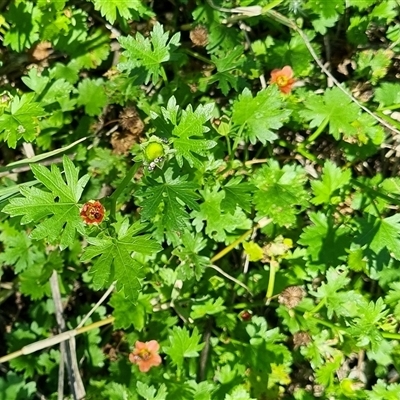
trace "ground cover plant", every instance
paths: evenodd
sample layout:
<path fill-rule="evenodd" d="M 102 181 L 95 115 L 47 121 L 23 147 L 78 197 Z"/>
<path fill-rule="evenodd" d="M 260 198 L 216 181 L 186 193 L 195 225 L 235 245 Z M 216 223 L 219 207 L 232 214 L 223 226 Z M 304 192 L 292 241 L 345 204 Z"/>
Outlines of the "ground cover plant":
<path fill-rule="evenodd" d="M 396 0 L 283 0 L 258 1 L 32 0 L 1 0 L 0 7 L 0 301 L 0 399 L 139 399 L 156 400 L 345 399 L 400 399 L 400 222 L 399 209 L 400 95 L 400 2 Z"/>

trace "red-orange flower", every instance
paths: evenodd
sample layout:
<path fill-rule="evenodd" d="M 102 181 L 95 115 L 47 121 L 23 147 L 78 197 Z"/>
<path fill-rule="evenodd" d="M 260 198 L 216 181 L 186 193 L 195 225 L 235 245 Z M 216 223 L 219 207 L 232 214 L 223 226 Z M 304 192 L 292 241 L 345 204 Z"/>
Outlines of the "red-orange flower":
<path fill-rule="evenodd" d="M 138 365 L 140 372 L 148 372 L 151 367 L 160 365 L 162 361 L 161 357 L 158 353 L 159 349 L 159 345 L 156 340 L 152 340 L 148 342 L 143 342 L 137 341 L 135 344 L 135 348 L 129 356 L 129 360 L 133 363 Z"/>
<path fill-rule="evenodd" d="M 88 224 L 97 224 L 101 223 L 104 218 L 105 213 L 105 209 L 103 205 L 98 201 L 91 200 L 86 203 L 85 203 L 80 211 L 80 215 L 84 222 Z"/>
<path fill-rule="evenodd" d="M 284 66 L 281 70 L 277 69 L 274 69 L 271 73 L 271 81 L 269 82 L 277 84 L 281 92 L 285 93 L 286 94 L 290 93 L 291 90 L 294 83 L 295 83 L 295 79 L 293 77 L 294 74 L 292 68 L 289 66 Z"/>

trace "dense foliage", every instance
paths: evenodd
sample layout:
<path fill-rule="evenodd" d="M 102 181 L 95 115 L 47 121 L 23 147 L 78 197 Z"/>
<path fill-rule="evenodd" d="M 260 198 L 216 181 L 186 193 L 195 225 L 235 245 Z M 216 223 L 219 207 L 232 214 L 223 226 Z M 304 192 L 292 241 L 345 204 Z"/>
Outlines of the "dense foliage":
<path fill-rule="evenodd" d="M 400 140 L 400 61 L 400 3 L 396 0 L 259 0 L 216 1 L 182 0 L 161 1 L 133 0 L 4 0 L 0 2 L 0 83 L 0 307 L 0 400 L 64 398 L 109 399 L 185 400 L 318 399 L 399 400 L 400 386 L 400 184 L 398 159 Z M 44 346 L 35 352 L 5 356 L 25 346 L 77 327 L 76 350 L 72 339 L 61 346 Z"/>

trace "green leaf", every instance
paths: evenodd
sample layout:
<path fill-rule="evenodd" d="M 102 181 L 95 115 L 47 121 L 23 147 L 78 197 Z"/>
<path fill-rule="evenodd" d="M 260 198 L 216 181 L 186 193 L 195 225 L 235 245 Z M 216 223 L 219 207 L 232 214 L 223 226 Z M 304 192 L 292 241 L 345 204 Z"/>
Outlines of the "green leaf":
<path fill-rule="evenodd" d="M 50 80 L 48 76 L 38 75 L 38 68 L 33 68 L 29 71 L 28 76 L 22 77 L 22 81 L 40 97 L 40 104 L 46 106 L 57 102 L 60 106 L 62 111 L 73 111 L 76 100 L 70 98 L 71 94 L 73 91 L 73 85 L 62 78 L 54 80 Z"/>
<path fill-rule="evenodd" d="M 142 331 L 146 321 L 146 314 L 152 312 L 149 296 L 144 295 L 140 294 L 135 307 L 132 306 L 131 302 L 126 301 L 125 296 L 120 292 L 115 292 L 112 297 L 110 301 L 110 305 L 114 308 L 113 316 L 115 317 L 114 325 L 115 329 L 127 329 L 132 326 L 138 331 Z"/>
<path fill-rule="evenodd" d="M 361 247 L 357 245 L 355 245 L 349 250 L 348 254 L 349 252 L 347 263 L 350 269 L 356 272 L 362 272 L 367 273 L 367 261 L 364 257 L 364 255 L 363 251 Z"/>
<path fill-rule="evenodd" d="M 211 383 L 208 381 L 203 381 L 199 383 L 193 380 L 187 382 L 187 383 L 192 389 L 193 390 L 192 395 L 193 400 L 211 400 L 214 398 L 213 395 L 216 389 L 215 384 Z"/>
<path fill-rule="evenodd" d="M 339 14 L 343 14 L 345 7 L 344 0 L 333 0 L 325 1 L 313 0 L 309 0 L 306 4 L 307 8 L 310 8 L 318 17 L 318 19 L 311 21 L 316 31 L 324 35 L 327 31 L 326 27 L 333 27 L 339 17 Z"/>
<path fill-rule="evenodd" d="M 30 142 L 34 140 L 39 131 L 39 123 L 38 118 L 46 114 L 45 112 L 40 104 L 34 101 L 34 92 L 29 94 L 24 94 L 20 97 L 16 95 L 12 100 L 9 106 L 0 117 L 0 133 L 4 131 L 5 140 L 6 140 L 9 147 L 14 148 L 16 147 L 18 141 L 22 138 L 26 141 Z"/>
<path fill-rule="evenodd" d="M 35 394 L 36 390 L 36 382 L 32 381 L 26 383 L 24 378 L 10 371 L 4 377 L 0 377 L 0 400 L 9 400 L 30 399 Z"/>
<path fill-rule="evenodd" d="M 27 345 L 31 344 L 37 340 L 43 339 L 42 335 L 44 334 L 43 329 L 38 327 L 38 323 L 35 321 L 29 325 L 25 323 L 18 323 L 11 333 L 9 333 L 5 336 L 7 341 L 7 347 L 10 352 L 16 351 Z M 10 360 L 10 367 L 17 372 L 22 372 L 25 379 L 33 377 L 36 372 L 37 354 L 30 354 L 23 357 L 18 357 Z"/>
<path fill-rule="evenodd" d="M 24 296 L 29 296 L 33 300 L 37 300 L 41 299 L 45 296 L 50 296 L 51 292 L 49 280 L 54 269 L 48 267 L 44 265 L 35 264 L 35 265 L 30 266 L 22 272 L 19 276 L 19 281 L 20 285 L 19 288 L 21 292 Z"/>
<path fill-rule="evenodd" d="M 104 91 L 104 83 L 101 79 L 93 80 L 85 78 L 82 82 L 79 83 L 78 88 L 79 95 L 77 101 L 77 105 L 83 105 L 87 114 L 91 116 L 95 116 L 101 114 L 103 110 L 103 108 L 107 103 L 107 97 Z"/>
<path fill-rule="evenodd" d="M 158 390 L 153 387 L 155 386 L 150 386 L 146 384 L 139 381 L 138 381 L 136 385 L 137 389 L 137 393 L 142 397 L 147 400 L 165 400 L 167 396 L 168 392 L 166 387 L 165 384 L 161 384 Z"/>
<path fill-rule="evenodd" d="M 133 393 L 127 388 L 125 384 L 121 384 L 113 381 L 107 381 L 103 380 L 105 381 L 101 381 L 103 388 L 101 392 L 100 398 L 105 398 L 108 400 L 130 400 L 134 398 L 137 399 L 137 396 L 133 397 Z"/>
<path fill-rule="evenodd" d="M 100 328 L 96 328 L 91 330 L 86 333 L 86 338 L 87 342 L 84 348 L 84 356 L 90 361 L 88 366 L 97 367 L 103 367 L 104 363 L 105 355 L 100 345 L 102 340 Z M 106 308 L 102 307 L 98 309 L 97 308 L 97 312 L 104 310 L 101 316 L 103 318 L 105 313 L 105 309 Z"/>
<path fill-rule="evenodd" d="M 7 265 L 13 265 L 15 273 L 19 273 L 32 266 L 37 263 L 44 262 L 44 255 L 37 247 L 32 245 L 32 242 L 25 231 L 19 231 L 6 223 L 0 225 L 1 229 L 0 240 L 3 244 L 1 253 L 0 254 L 0 265 L 3 263 Z"/>
<path fill-rule="evenodd" d="M 348 3 L 351 6 L 356 7 L 360 10 L 364 10 L 370 7 L 375 4 L 376 4 L 376 0 L 349 0 Z"/>
<path fill-rule="evenodd" d="M 368 400 L 383 400 L 381 399 L 390 400 L 398 400 L 398 395 L 400 391 L 400 384 L 397 383 L 387 384 L 384 380 L 378 379 L 378 382 L 372 387 L 372 391 L 368 391 L 367 396 Z"/>
<path fill-rule="evenodd" d="M 398 177 L 393 177 L 385 179 L 379 186 L 379 188 L 380 192 L 383 188 L 383 191 L 390 195 L 400 195 L 400 178 Z"/>
<path fill-rule="evenodd" d="M 69 30 L 72 23 L 71 19 L 67 17 L 64 9 L 66 1 L 62 0 L 52 1 L 54 2 L 48 2 L 45 0 L 39 0 L 37 3 L 38 7 L 40 7 L 42 12 L 41 18 L 39 22 L 41 30 L 40 35 L 42 41 L 49 41 L 51 42 L 58 37 L 66 34 Z"/>
<path fill-rule="evenodd" d="M 351 290 L 341 291 L 343 288 L 344 290 L 351 280 L 347 276 L 347 271 L 337 268 L 330 268 L 326 274 L 327 283 L 323 282 L 316 292 L 310 292 L 319 299 L 324 299 L 328 311 L 327 315 L 329 319 L 332 319 L 333 313 L 339 316 L 350 317 L 356 316 L 358 311 L 357 304 L 362 304 L 363 300 L 361 295 Z"/>
<path fill-rule="evenodd" d="M 385 77 L 392 62 L 393 55 L 391 50 L 377 49 L 379 50 L 364 50 L 358 54 L 357 65 L 357 72 L 363 76 L 367 75 L 372 84 L 374 85 L 381 79 Z"/>
<path fill-rule="evenodd" d="M 274 141 L 278 137 L 275 131 L 283 126 L 283 122 L 287 119 L 291 112 L 290 110 L 284 108 L 285 104 L 281 95 L 276 85 L 271 85 L 266 89 L 262 90 L 253 98 L 250 90 L 246 88 L 234 103 L 233 108 L 232 119 L 233 123 L 243 131 L 243 138 L 254 144 L 259 141 L 263 144 Z"/>
<path fill-rule="evenodd" d="M 389 284 L 390 289 L 386 295 L 385 298 L 385 303 L 393 307 L 394 307 L 394 314 L 397 319 L 400 319 L 400 282 L 394 282 Z"/>
<path fill-rule="evenodd" d="M 383 339 L 381 331 L 378 329 L 380 321 L 384 319 L 389 312 L 389 310 L 385 310 L 386 306 L 382 298 L 378 298 L 375 304 L 373 301 L 368 303 L 364 301 L 358 305 L 358 309 L 357 311 L 359 316 L 353 319 L 348 330 L 349 334 L 357 341 L 357 346 L 362 347 L 368 346 L 370 344 L 373 351 L 378 351 L 380 344 Z"/>
<path fill-rule="evenodd" d="M 193 225 L 195 225 L 197 233 L 203 230 L 204 225 L 204 221 L 206 221 L 206 228 L 205 233 L 210 237 L 217 241 L 225 241 L 227 233 L 231 233 L 238 229 L 249 229 L 251 226 L 251 222 L 240 208 L 236 208 L 234 214 L 222 212 L 221 205 L 222 201 L 225 196 L 225 193 L 215 188 L 211 191 L 208 187 L 204 191 L 200 191 L 205 201 L 200 206 L 200 210 L 191 212 L 194 218 Z"/>
<path fill-rule="evenodd" d="M 327 388 L 334 388 L 335 379 L 337 371 L 343 363 L 343 358 L 344 358 L 343 354 L 336 354 L 333 360 L 328 361 L 317 369 L 315 373 L 316 378 L 316 382 L 317 382 Z"/>
<path fill-rule="evenodd" d="M 49 252 L 46 254 L 41 253 L 41 259 L 37 262 L 27 267 L 24 271 L 19 274 L 19 290 L 24 296 L 28 296 L 33 300 L 42 299 L 44 296 L 51 297 L 51 292 L 49 280 L 54 270 L 61 271 L 64 265 L 64 261 L 60 252 L 57 250 Z"/>
<path fill-rule="evenodd" d="M 215 65 L 217 69 L 217 73 L 212 76 L 207 83 L 211 84 L 218 81 L 218 88 L 220 88 L 222 92 L 225 96 L 229 93 L 230 87 L 238 91 L 238 77 L 233 72 L 238 69 L 242 66 L 245 60 L 244 54 L 244 50 L 242 46 L 236 46 L 235 48 L 226 53 L 211 56 L 211 59 Z"/>
<path fill-rule="evenodd" d="M 168 354 L 173 364 L 174 364 L 179 368 L 183 367 L 183 362 L 184 358 L 191 358 L 199 356 L 199 352 L 203 348 L 204 344 L 199 344 L 201 337 L 198 331 L 197 327 L 194 327 L 192 334 L 184 327 L 183 328 L 175 326 L 172 330 L 171 334 L 169 337 L 170 346 L 162 348 L 166 354 Z"/>
<path fill-rule="evenodd" d="M 263 250 L 262 249 L 257 243 L 251 242 L 245 242 L 244 241 L 243 246 L 247 255 L 249 256 L 249 260 L 253 262 L 261 260 L 264 256 Z"/>
<path fill-rule="evenodd" d="M 57 47 L 64 52 L 71 55 L 72 61 L 62 70 L 71 74 L 68 80 L 65 76 L 65 79 L 71 82 L 76 80 L 77 71 L 83 68 L 88 69 L 93 69 L 98 67 L 110 55 L 110 41 L 109 34 L 104 30 L 100 28 L 93 31 L 93 33 L 88 36 L 89 29 L 86 25 L 87 14 L 80 10 L 75 12 L 73 18 L 80 26 L 75 26 L 70 35 L 60 37 L 57 43 Z"/>
<path fill-rule="evenodd" d="M 250 212 L 251 206 L 252 195 L 255 191 L 255 187 L 251 183 L 245 182 L 241 182 L 242 178 L 238 177 L 234 177 L 227 183 L 223 187 L 223 191 L 225 192 L 225 196 L 222 201 L 221 206 L 223 210 L 230 213 L 234 213 L 237 206 L 241 208 L 246 212 Z"/>
<path fill-rule="evenodd" d="M 374 8 L 370 14 L 370 17 L 382 20 L 387 20 L 384 22 L 388 23 L 392 21 L 397 15 L 397 7 L 398 5 L 396 1 L 390 0 L 385 2 L 381 2 L 378 4 L 376 4 Z"/>
<path fill-rule="evenodd" d="M 180 259 L 181 263 L 177 269 L 178 279 L 187 280 L 191 279 L 195 276 L 197 280 L 200 280 L 207 266 L 211 265 L 209 257 L 200 255 L 200 252 L 207 246 L 207 241 L 200 234 L 192 235 L 190 232 L 186 231 L 181 236 L 179 246 L 175 248 L 171 253 L 175 255 Z"/>
<path fill-rule="evenodd" d="M 377 218 L 369 214 L 364 218 L 359 220 L 361 228 L 359 236 L 357 237 L 357 241 L 361 246 L 365 245 L 377 255 L 384 249 L 386 249 L 391 252 L 393 256 L 398 260 L 400 260 L 400 214 L 396 214 L 390 217 L 382 219 L 383 218 Z"/>
<path fill-rule="evenodd" d="M 86 247 L 80 261 L 87 261 L 95 259 L 90 271 L 93 276 L 94 289 L 98 290 L 111 284 L 115 279 L 117 290 L 122 292 L 132 303 L 136 303 L 141 285 L 140 282 L 140 277 L 142 265 L 132 257 L 132 253 L 135 252 L 146 255 L 152 255 L 158 252 L 161 248 L 159 244 L 152 240 L 148 234 L 138 236 L 137 233 L 144 229 L 144 226 L 137 222 L 129 227 L 129 220 L 126 218 L 123 222 L 113 224 L 117 233 L 117 237 L 111 237 L 105 234 L 94 237 L 86 237 L 90 246 Z"/>
<path fill-rule="evenodd" d="M 241 386 L 237 386 L 232 390 L 230 394 L 226 394 L 224 400 L 256 400 L 252 397 L 251 397 L 247 390 L 243 387 Z"/>
<path fill-rule="evenodd" d="M 10 23 L 11 26 L 4 36 L 4 45 L 9 45 L 15 51 L 20 53 L 25 49 L 31 47 L 39 38 L 38 31 L 39 33 L 39 22 L 41 14 L 39 8 L 35 7 L 33 3 L 29 1 L 21 1 L 17 4 L 14 2 L 10 3 L 9 9 L 5 19 Z"/>
<path fill-rule="evenodd" d="M 346 249 L 350 247 L 351 242 L 349 229 L 342 225 L 336 226 L 331 216 L 329 218 L 323 213 L 309 213 L 309 217 L 313 225 L 306 227 L 300 237 L 298 243 L 307 247 L 307 253 L 311 263 L 316 265 L 324 270 L 331 266 L 335 267 L 342 264 L 347 255 Z"/>
<path fill-rule="evenodd" d="M 342 133 L 344 133 L 348 136 L 354 135 L 356 130 L 352 123 L 358 119 L 359 107 L 355 104 L 338 88 L 334 87 L 325 91 L 323 97 L 319 96 L 310 96 L 304 101 L 305 110 L 300 110 L 300 115 L 307 120 L 311 121 L 310 124 L 310 128 L 315 128 L 320 126 L 327 120 L 329 124 L 329 131 L 337 141 L 340 139 Z"/>
<path fill-rule="evenodd" d="M 75 168 L 72 162 L 68 157 L 64 156 L 63 162 L 65 177 L 65 182 L 58 167 L 53 164 L 50 170 L 40 165 L 32 165 L 31 167 L 35 177 L 50 191 L 48 192 L 34 187 L 29 188 L 21 187 L 20 192 L 24 197 L 12 198 L 9 203 L 2 211 L 13 216 L 23 216 L 21 220 L 21 224 L 27 224 L 33 222 L 37 223 L 35 228 L 31 231 L 31 238 L 37 240 L 46 239 L 51 243 L 59 243 L 61 250 L 72 245 L 77 231 L 83 234 L 84 230 L 84 225 L 79 213 L 79 200 L 86 185 L 89 179 L 88 174 L 78 179 L 79 169 Z"/>
<path fill-rule="evenodd" d="M 126 57 L 126 61 L 118 64 L 118 68 L 122 71 L 132 71 L 133 69 L 143 67 L 147 72 L 146 85 L 151 79 L 153 84 L 157 82 L 160 76 L 166 81 L 166 76 L 161 63 L 171 60 L 171 53 L 179 46 L 180 32 L 175 33 L 168 42 L 169 33 L 164 31 L 163 26 L 157 22 L 154 26 L 149 38 L 146 38 L 137 31 L 135 38 L 131 37 L 123 37 L 117 38 L 125 51 L 121 54 Z"/>
<path fill-rule="evenodd" d="M 188 106 L 186 110 L 182 110 L 182 114 L 179 122 L 175 127 L 172 132 L 175 137 L 171 139 L 176 153 L 176 158 L 179 166 L 183 167 L 183 159 L 186 159 L 191 167 L 195 166 L 197 168 L 201 167 L 202 165 L 201 161 L 193 154 L 196 154 L 204 157 L 209 154 L 209 150 L 216 146 L 216 142 L 212 140 L 206 140 L 204 137 L 204 133 L 209 131 L 209 128 L 203 125 L 212 117 L 212 113 L 214 106 L 212 103 L 204 105 L 199 105 L 194 112 L 191 105 Z M 170 103 L 167 105 L 170 107 L 174 105 L 175 99 Z"/>
<path fill-rule="evenodd" d="M 144 198 L 140 203 L 142 208 L 141 217 L 143 221 L 153 221 L 158 215 L 161 227 L 166 230 L 167 234 L 174 234 L 187 226 L 189 215 L 184 206 L 194 209 L 198 209 L 199 207 L 196 201 L 199 197 L 196 192 L 197 186 L 194 182 L 187 182 L 187 176 L 179 176 L 173 179 L 173 170 L 169 168 L 164 173 L 163 179 L 159 178 L 155 180 L 149 176 L 144 181 L 145 185 L 137 192 L 137 196 Z"/>
<path fill-rule="evenodd" d="M 351 176 L 351 172 L 349 168 L 344 171 L 343 172 L 340 168 L 336 167 L 334 163 L 328 160 L 325 163 L 323 170 L 322 179 L 321 181 L 314 181 L 310 183 L 314 192 L 315 197 L 311 201 L 316 205 L 325 203 L 329 205 L 332 204 L 332 195 L 338 190 L 349 183 Z"/>
<path fill-rule="evenodd" d="M 130 10 L 136 11 L 140 16 L 145 14 L 147 9 L 143 6 L 142 1 L 138 0 L 91 0 L 94 4 L 96 10 L 100 11 L 101 15 L 106 18 L 109 23 L 114 24 L 117 17 L 117 12 L 123 19 L 127 20 L 132 19 L 133 14 Z"/>
<path fill-rule="evenodd" d="M 301 37 L 295 34 L 289 41 L 287 39 L 281 40 L 276 40 L 275 44 L 267 49 L 263 50 L 268 54 L 268 59 L 270 62 L 271 67 L 278 67 L 287 65 L 292 66 L 296 76 L 299 75 L 308 77 L 313 69 L 313 59 L 303 41 Z M 315 33 L 308 30 L 307 35 L 310 41 L 312 40 Z"/>
<path fill-rule="evenodd" d="M 400 103 L 400 84 L 396 83 L 384 82 L 376 89 L 374 99 L 379 102 L 380 106 L 390 106 L 395 105 Z"/>
<path fill-rule="evenodd" d="M 391 364 L 394 364 L 392 355 L 393 351 L 393 345 L 391 340 L 381 340 L 378 344 L 373 350 L 368 350 L 367 355 L 369 360 L 374 361 L 379 365 L 387 367 Z"/>
<path fill-rule="evenodd" d="M 213 315 L 218 314 L 225 310 L 227 308 L 223 305 L 224 301 L 221 297 L 216 298 L 218 299 L 210 299 L 205 302 L 202 303 L 204 304 L 197 305 L 193 305 L 192 307 L 192 311 L 190 315 L 191 319 L 198 319 L 203 318 L 207 315 Z"/>
<path fill-rule="evenodd" d="M 253 200 L 257 211 L 257 216 L 261 218 L 267 216 L 272 218 L 275 224 L 282 226 L 295 224 L 297 214 L 308 205 L 308 194 L 304 187 L 306 181 L 306 177 L 304 172 L 301 167 L 286 165 L 281 169 L 277 161 L 272 160 L 266 165 L 265 165 L 254 174 L 253 178 L 253 182 L 257 189 L 255 192 Z"/>
<path fill-rule="evenodd" d="M 314 369 L 318 368 L 320 365 L 324 364 L 325 360 L 332 359 L 339 351 L 330 340 L 330 332 L 324 329 L 317 333 L 312 336 L 312 341 L 306 346 L 302 347 L 301 352 L 304 357 L 309 360 L 312 367 Z"/>

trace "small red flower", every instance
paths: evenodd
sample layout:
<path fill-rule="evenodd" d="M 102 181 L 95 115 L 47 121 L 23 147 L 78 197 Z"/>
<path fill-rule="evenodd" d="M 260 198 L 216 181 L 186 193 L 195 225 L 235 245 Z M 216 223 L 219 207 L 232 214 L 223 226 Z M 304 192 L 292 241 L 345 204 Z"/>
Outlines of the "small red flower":
<path fill-rule="evenodd" d="M 158 353 L 159 349 L 159 344 L 156 340 L 152 340 L 148 342 L 143 342 L 137 341 L 135 344 L 135 348 L 129 356 L 129 360 L 133 363 L 138 365 L 140 372 L 148 372 L 151 367 L 160 365 L 162 361 L 161 357 Z"/>
<path fill-rule="evenodd" d="M 97 224 L 101 223 L 104 218 L 105 213 L 105 209 L 103 205 L 98 201 L 91 200 L 86 203 L 83 206 L 80 211 L 80 215 L 84 222 L 88 224 Z"/>
<path fill-rule="evenodd" d="M 271 79 L 270 83 L 274 83 L 277 84 L 281 92 L 286 94 L 290 93 L 291 90 L 294 83 L 295 83 L 295 79 L 293 77 L 294 74 L 292 68 L 289 66 L 284 66 L 281 70 L 277 69 L 274 69 L 271 73 Z"/>

